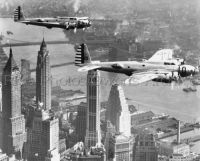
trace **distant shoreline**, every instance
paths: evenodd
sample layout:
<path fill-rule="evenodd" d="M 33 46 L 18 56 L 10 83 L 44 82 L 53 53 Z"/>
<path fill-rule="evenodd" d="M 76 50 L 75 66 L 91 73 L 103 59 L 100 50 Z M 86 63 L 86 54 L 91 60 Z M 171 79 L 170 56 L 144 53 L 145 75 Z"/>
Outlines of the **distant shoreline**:
<path fill-rule="evenodd" d="M 12 18 L 12 15 L 1 15 L 0 18 Z"/>

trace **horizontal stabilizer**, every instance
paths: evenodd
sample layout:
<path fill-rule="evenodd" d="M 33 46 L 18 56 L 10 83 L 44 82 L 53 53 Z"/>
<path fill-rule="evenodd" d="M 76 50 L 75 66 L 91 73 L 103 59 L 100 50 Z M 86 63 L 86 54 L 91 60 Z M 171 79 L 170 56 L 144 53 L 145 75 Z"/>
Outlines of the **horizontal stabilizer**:
<path fill-rule="evenodd" d="M 75 61 L 75 65 L 78 66 L 89 64 L 91 63 L 91 59 L 90 54 L 88 48 L 86 44 L 80 44 L 76 47 L 75 51 L 76 49 Z"/>
<path fill-rule="evenodd" d="M 24 21 L 25 19 L 25 17 L 22 10 L 21 6 L 19 6 L 15 9 L 14 14 L 14 20 L 15 22 L 20 21 Z"/>

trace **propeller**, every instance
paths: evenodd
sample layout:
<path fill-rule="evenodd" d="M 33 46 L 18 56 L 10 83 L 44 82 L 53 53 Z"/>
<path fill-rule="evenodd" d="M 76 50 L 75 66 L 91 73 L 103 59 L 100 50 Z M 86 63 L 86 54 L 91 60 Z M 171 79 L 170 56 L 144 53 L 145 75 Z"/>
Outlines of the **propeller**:
<path fill-rule="evenodd" d="M 181 61 L 181 65 L 182 65 L 186 64 L 186 60 L 184 58 L 182 62 Z"/>
<path fill-rule="evenodd" d="M 65 26 L 68 31 L 69 27 L 69 22 L 66 22 L 65 25 Z"/>
<path fill-rule="evenodd" d="M 75 35 L 77 32 L 77 28 L 75 26 L 74 31 Z"/>
<path fill-rule="evenodd" d="M 171 90 L 174 90 L 175 82 L 173 80 L 171 83 Z"/>

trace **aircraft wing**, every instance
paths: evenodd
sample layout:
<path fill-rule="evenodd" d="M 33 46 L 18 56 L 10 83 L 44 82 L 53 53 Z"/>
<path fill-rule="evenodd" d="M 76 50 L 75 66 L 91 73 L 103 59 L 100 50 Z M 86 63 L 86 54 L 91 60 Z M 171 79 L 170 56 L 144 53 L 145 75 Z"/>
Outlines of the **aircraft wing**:
<path fill-rule="evenodd" d="M 56 26 L 62 24 L 59 22 L 55 22 L 57 21 L 53 22 L 55 21 L 49 22 L 45 20 L 43 20 L 37 19 L 39 20 L 35 19 L 37 20 L 29 20 L 19 21 L 26 24 L 30 24 L 35 25 L 33 24 L 37 25 L 41 25 L 46 26 L 44 25 L 49 26 L 47 25 L 52 26 Z"/>
<path fill-rule="evenodd" d="M 88 66 L 81 67 L 77 70 L 80 72 L 85 72 L 91 70 L 97 69 L 101 67 L 102 66 L 92 65 L 86 65 Z"/>
<path fill-rule="evenodd" d="M 83 19 L 89 19 L 89 17 L 55 17 L 59 19 L 64 19 L 77 20 L 83 20 L 81 19 L 85 20 Z"/>
<path fill-rule="evenodd" d="M 135 73 L 127 79 L 125 80 L 125 84 L 138 84 L 146 82 L 152 80 L 166 74 L 172 73 L 169 71 L 157 70 L 155 71 L 150 71 L 138 73 Z"/>

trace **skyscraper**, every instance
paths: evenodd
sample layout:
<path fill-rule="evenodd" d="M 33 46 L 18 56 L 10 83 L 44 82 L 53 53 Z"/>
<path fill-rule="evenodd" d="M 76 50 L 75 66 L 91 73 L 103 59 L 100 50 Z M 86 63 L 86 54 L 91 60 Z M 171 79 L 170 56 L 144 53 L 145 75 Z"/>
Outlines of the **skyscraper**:
<path fill-rule="evenodd" d="M 113 126 L 114 126 L 117 133 L 124 133 L 122 134 L 128 137 L 132 136 L 131 135 L 131 124 L 130 113 L 128 105 L 125 98 L 124 92 L 121 86 L 117 84 L 113 84 L 111 88 L 109 97 L 108 101 L 108 105 L 106 113 L 106 120 L 109 120 L 112 125 Z"/>
<path fill-rule="evenodd" d="M 54 118 L 50 116 L 48 111 L 44 111 L 43 109 L 36 108 L 34 112 L 34 118 L 33 116 L 32 126 L 28 131 L 28 160 L 47 161 L 60 161 L 59 148 L 59 120 Z"/>
<path fill-rule="evenodd" d="M 86 147 L 91 148 L 89 147 L 94 146 L 97 144 L 95 143 L 100 143 L 101 139 L 100 132 L 100 94 L 100 74 L 98 70 L 90 70 L 92 71 L 88 71 L 87 80 L 87 103 L 88 107 L 87 112 L 87 119 L 86 132 L 85 143 Z"/>
<path fill-rule="evenodd" d="M 40 52 L 39 50 L 37 59 L 36 76 L 36 100 L 37 106 L 38 106 L 42 105 L 42 109 L 47 110 L 49 110 L 51 107 L 51 77 L 50 66 L 49 51 L 47 50 L 47 46 L 44 40 L 44 38 L 40 47 Z"/>
<path fill-rule="evenodd" d="M 87 116 L 86 118 L 87 114 L 87 103 L 81 102 L 79 106 L 78 107 L 77 113 L 78 112 L 76 119 L 76 127 L 77 141 L 79 142 L 81 142 L 79 141 L 84 142 L 86 131 L 86 122 Z"/>
<path fill-rule="evenodd" d="M 10 47 L 10 55 L 8 60 L 3 71 L 2 80 L 2 109 L 3 131 L 3 144 L 2 149 L 4 153 L 8 153 L 6 155 L 15 154 L 17 158 L 21 158 L 22 156 L 22 152 L 24 144 L 26 141 L 26 137 L 25 122 L 24 115 L 21 114 L 21 77 L 19 69 L 13 57 L 12 50 Z"/>
<path fill-rule="evenodd" d="M 0 63 L 1 61 L 0 66 L 0 81 L 2 81 L 2 78 L 3 70 L 8 60 L 8 57 L 5 53 L 3 49 L 4 48 L 0 48 Z"/>
<path fill-rule="evenodd" d="M 113 132 L 109 132 L 108 128 L 106 136 L 108 137 L 111 136 L 110 138 L 105 138 L 108 140 L 112 140 L 112 135 L 114 135 L 114 143 L 108 144 L 110 143 L 104 143 L 108 146 L 106 146 L 107 159 L 111 159 L 112 158 L 117 161 L 123 160 L 126 161 L 130 161 L 131 159 L 132 148 L 133 138 L 131 138 L 131 128 L 130 113 L 129 109 L 123 90 L 121 86 L 117 84 L 113 84 L 111 88 L 106 112 L 106 121 L 110 123 L 110 127 L 113 127 L 114 131 L 114 134 Z M 112 151 L 113 155 L 110 155 L 110 151 Z"/>
<path fill-rule="evenodd" d="M 0 113 L 2 110 L 2 83 L 0 81 Z"/>
<path fill-rule="evenodd" d="M 139 134 L 136 138 L 135 140 L 135 144 L 133 148 L 133 161 L 157 161 L 158 159 L 158 148 L 156 144 L 155 138 L 154 138 L 153 134 L 149 134 L 144 132 L 144 133 Z"/>
<path fill-rule="evenodd" d="M 116 143 L 115 138 L 115 127 L 112 127 L 112 125 L 109 120 L 108 122 L 107 120 L 107 124 L 105 137 L 104 144 L 106 152 L 106 160 L 109 160 L 107 161 L 113 160 L 114 157 L 115 159 L 115 141 Z"/>
<path fill-rule="evenodd" d="M 2 85 L 0 81 L 0 147 L 1 149 L 3 145 L 2 141 L 3 143 L 3 136 L 2 138 L 3 134 L 3 124 L 2 111 Z"/>
<path fill-rule="evenodd" d="M 36 102 L 37 104 L 32 113 L 30 116 L 31 116 L 30 126 L 28 128 L 28 145 L 27 143 L 28 150 L 27 154 L 28 156 L 28 160 L 47 161 L 60 161 L 59 146 L 59 120 L 55 118 L 53 113 L 50 113 L 51 105 L 51 97 L 50 70 L 50 66 L 49 57 L 46 44 L 44 40 L 45 39 L 43 39 L 38 56 L 36 72 Z"/>
<path fill-rule="evenodd" d="M 27 83 L 26 82 L 30 81 L 31 77 L 30 62 L 29 61 L 25 59 L 21 59 L 21 75 L 23 83 Z"/>

